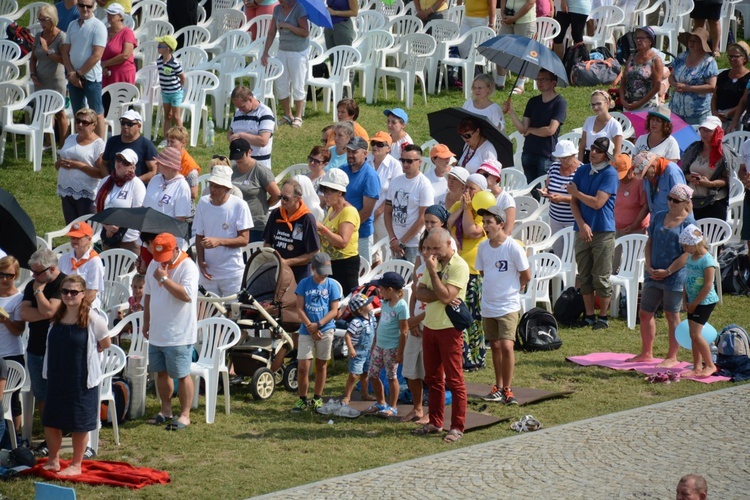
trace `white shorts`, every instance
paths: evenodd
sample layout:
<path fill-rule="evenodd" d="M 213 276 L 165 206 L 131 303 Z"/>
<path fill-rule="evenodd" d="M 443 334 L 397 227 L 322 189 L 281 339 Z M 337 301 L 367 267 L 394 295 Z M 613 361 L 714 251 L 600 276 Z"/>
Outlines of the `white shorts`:
<path fill-rule="evenodd" d="M 205 288 L 209 292 L 217 294 L 220 297 L 224 297 L 236 294 L 242 289 L 242 273 L 241 273 L 229 278 L 217 278 L 215 275 L 212 280 L 208 280 L 201 273 L 199 279 L 199 284 Z"/>
<path fill-rule="evenodd" d="M 284 69 L 280 77 L 274 80 L 274 91 L 276 98 L 280 100 L 288 98 L 291 96 L 294 101 L 301 101 L 306 99 L 306 81 L 308 69 L 308 58 L 309 48 L 303 51 L 297 52 L 293 52 L 278 50 L 276 58 L 280 60 Z"/>
<path fill-rule="evenodd" d="M 417 337 L 409 333 L 406 342 L 403 355 L 402 374 L 405 378 L 413 380 L 422 380 L 425 376 L 423 357 L 422 337 Z"/>
<path fill-rule="evenodd" d="M 489 18 L 485 17 L 480 18 L 474 17 L 463 16 L 460 28 L 460 36 L 463 36 L 465 33 L 473 28 L 478 27 L 488 26 Z M 458 48 L 461 57 L 464 58 L 468 57 L 470 50 L 474 50 L 471 45 L 471 38 L 469 38 L 461 43 Z M 467 79 L 465 75 L 464 80 L 465 78 L 470 86 L 472 78 Z"/>
<path fill-rule="evenodd" d="M 313 340 L 311 335 L 298 335 L 298 349 L 297 360 L 308 360 L 313 358 L 326 361 L 331 359 L 331 351 L 334 334 L 334 330 L 333 329 L 323 332 L 322 340 Z"/>

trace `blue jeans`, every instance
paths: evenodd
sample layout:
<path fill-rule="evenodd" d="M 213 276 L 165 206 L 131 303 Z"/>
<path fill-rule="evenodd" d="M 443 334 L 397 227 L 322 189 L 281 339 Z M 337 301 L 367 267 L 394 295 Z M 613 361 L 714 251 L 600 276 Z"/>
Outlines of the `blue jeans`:
<path fill-rule="evenodd" d="M 528 183 L 529 183 L 541 176 L 546 175 L 552 162 L 551 158 L 542 154 L 525 152 L 524 150 L 521 159 L 524 173 Z"/>
<path fill-rule="evenodd" d="M 31 385 L 32 391 L 36 400 L 46 401 L 47 380 L 42 377 L 43 369 L 44 357 L 27 352 L 26 358 L 31 380 Z"/>
<path fill-rule="evenodd" d="M 72 108 L 74 113 L 85 107 L 92 109 L 97 115 L 102 115 L 104 111 L 102 99 L 102 81 L 96 82 L 85 80 L 83 88 L 68 84 L 68 89 Z"/>

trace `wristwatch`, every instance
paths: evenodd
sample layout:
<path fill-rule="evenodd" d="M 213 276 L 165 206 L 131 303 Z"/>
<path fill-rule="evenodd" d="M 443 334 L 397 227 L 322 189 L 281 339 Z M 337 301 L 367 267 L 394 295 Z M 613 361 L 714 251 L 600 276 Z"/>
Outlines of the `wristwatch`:
<path fill-rule="evenodd" d="M 169 279 L 168 276 L 164 276 L 158 280 L 159 284 L 162 284 Z"/>

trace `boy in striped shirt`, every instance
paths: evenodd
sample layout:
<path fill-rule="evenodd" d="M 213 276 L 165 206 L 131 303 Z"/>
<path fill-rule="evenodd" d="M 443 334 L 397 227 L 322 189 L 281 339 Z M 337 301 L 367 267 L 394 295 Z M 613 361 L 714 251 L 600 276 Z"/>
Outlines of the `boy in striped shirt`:
<path fill-rule="evenodd" d="M 182 127 L 180 112 L 177 106 L 181 104 L 183 99 L 183 88 L 185 84 L 185 77 L 180 62 L 171 54 L 177 49 L 177 41 L 172 35 L 166 35 L 155 39 L 158 43 L 158 50 L 159 56 L 156 62 L 159 74 L 159 81 L 161 89 L 164 113 L 163 134 L 163 139 L 158 147 L 163 148 L 167 146 L 167 132 L 172 127 Z"/>

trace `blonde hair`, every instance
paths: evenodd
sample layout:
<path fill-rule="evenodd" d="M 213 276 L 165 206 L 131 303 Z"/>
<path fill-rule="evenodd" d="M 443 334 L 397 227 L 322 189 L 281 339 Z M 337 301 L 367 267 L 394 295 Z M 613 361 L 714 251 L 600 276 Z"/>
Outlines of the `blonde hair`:
<path fill-rule="evenodd" d="M 75 113 L 76 118 L 84 117 L 91 121 L 95 123 L 97 122 L 97 115 L 93 109 L 87 108 L 82 108 Z"/>
<path fill-rule="evenodd" d="M 20 265 L 18 261 L 14 256 L 10 255 L 6 255 L 5 257 L 0 258 L 0 270 L 10 267 L 12 267 L 15 275 L 17 279 L 20 272 Z"/>
<path fill-rule="evenodd" d="M 188 132 L 186 128 L 181 126 L 174 126 L 167 131 L 167 139 L 174 139 L 186 144 L 187 144 L 188 140 Z"/>
<path fill-rule="evenodd" d="M 58 13 L 56 8 L 53 4 L 45 5 L 40 7 L 38 13 L 43 15 L 49 18 L 51 23 L 56 27 L 59 22 L 59 18 Z M 35 19 L 31 19 L 30 21 L 32 24 L 38 21 Z"/>
<path fill-rule="evenodd" d="M 495 83 L 492 78 L 487 74 L 483 73 L 478 75 L 474 78 L 473 82 L 481 82 L 486 84 L 491 90 L 491 91 L 495 91 L 496 89 Z"/>
<path fill-rule="evenodd" d="M 612 98 L 610 94 L 606 91 L 601 89 L 595 89 L 590 95 L 591 99 L 592 98 L 596 95 L 601 95 L 605 97 L 607 105 L 607 109 L 611 109 L 613 106 Z"/>

